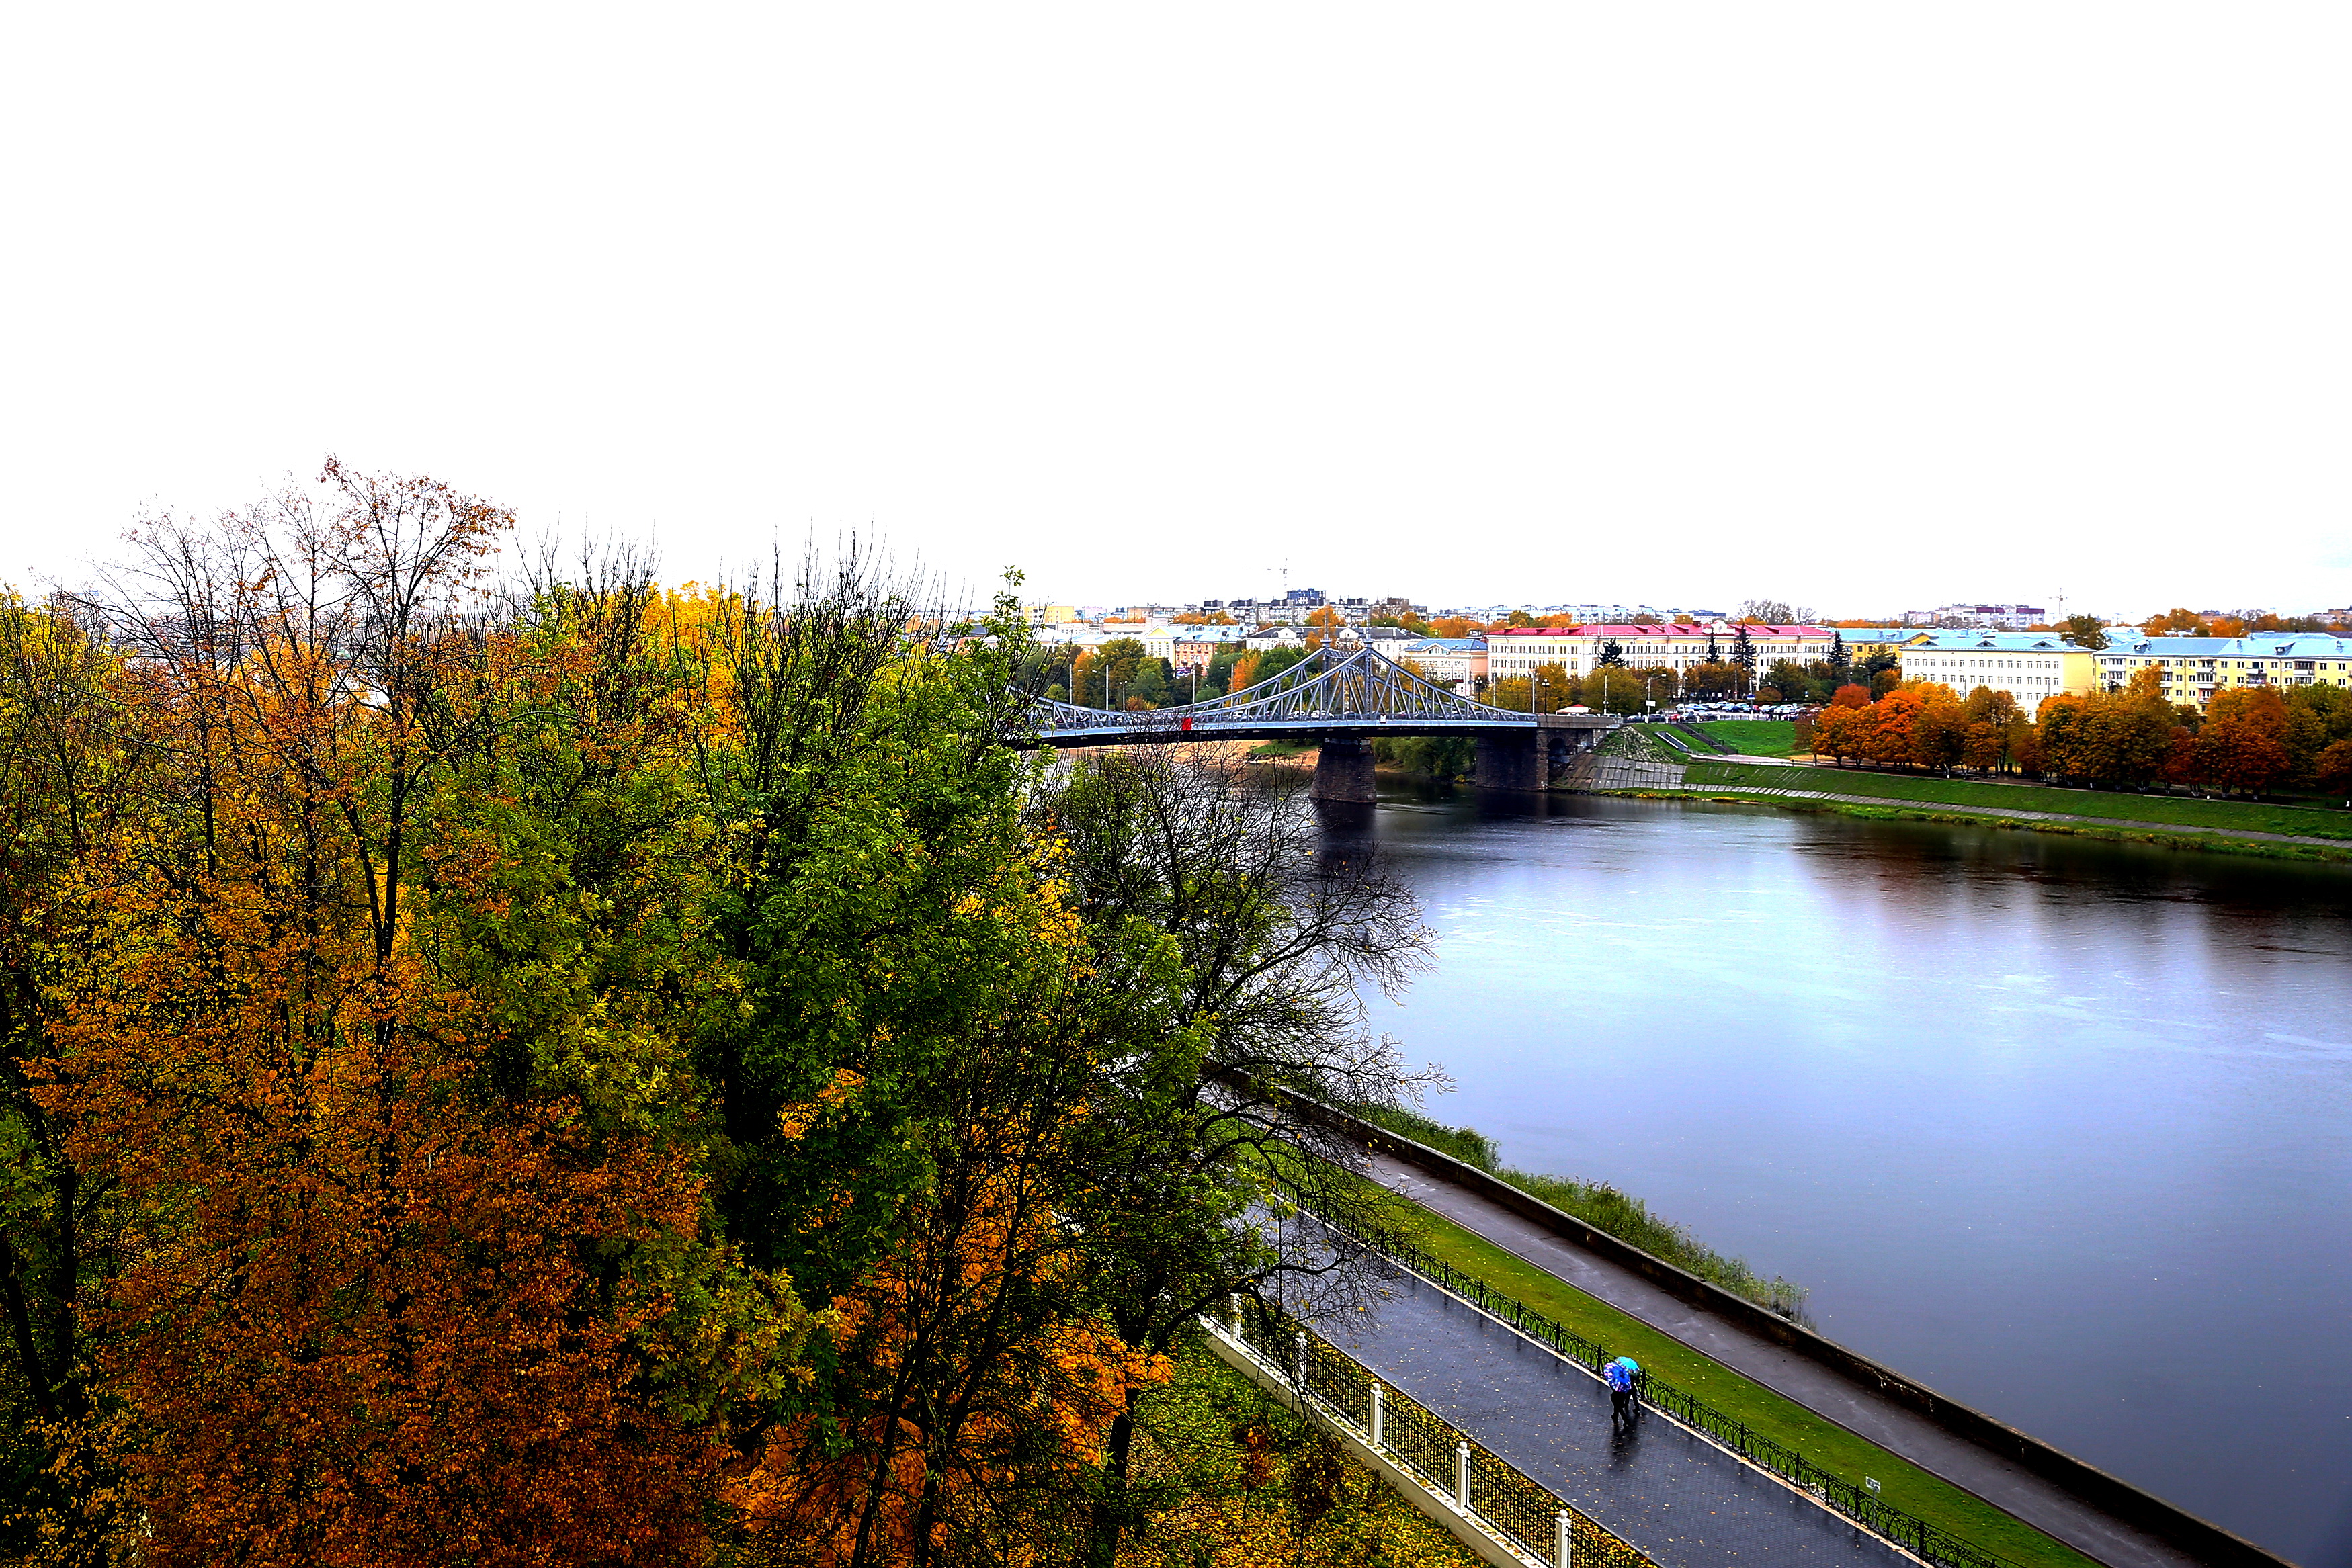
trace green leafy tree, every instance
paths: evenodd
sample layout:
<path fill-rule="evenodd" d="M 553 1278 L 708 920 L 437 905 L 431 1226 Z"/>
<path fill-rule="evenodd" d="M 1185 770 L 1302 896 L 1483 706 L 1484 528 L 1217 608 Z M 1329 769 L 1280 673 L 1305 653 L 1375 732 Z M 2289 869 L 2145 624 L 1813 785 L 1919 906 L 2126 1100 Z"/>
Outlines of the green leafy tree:
<path fill-rule="evenodd" d="M 1279 1094 L 1285 1088 L 1349 1104 L 1392 1105 L 1414 1089 L 1391 1041 L 1369 1037 L 1361 998 L 1367 988 L 1392 992 L 1427 959 L 1429 938 L 1410 890 L 1387 872 L 1373 845 L 1337 856 L 1327 852 L 1309 803 L 1295 783 L 1268 783 L 1244 768 L 1187 758 L 1162 748 L 1133 748 L 1119 757 L 1080 763 L 1036 808 L 1063 831 L 1077 905 L 1098 931 L 1129 933 L 1130 961 L 1171 979 L 1180 993 L 1148 1050 L 1114 1059 L 1083 1132 L 1098 1165 L 1088 1227 L 1095 1299 L 1126 1344 L 1164 1352 L 1197 1313 L 1239 1292 L 1263 1301 L 1279 1280 L 1290 1299 L 1351 1300 L 1366 1282 L 1319 1252 L 1281 1249 L 1246 1217 L 1304 1203 L 1328 1214 L 1370 1216 L 1373 1195 L 1344 1175 L 1331 1133 L 1291 1113 Z M 1110 1427 L 1101 1496 L 1092 1512 L 1093 1562 L 1108 1565 L 1152 1500 L 1131 1473 L 1138 1406 L 1131 1402 Z"/>
<path fill-rule="evenodd" d="M 1136 667 L 1134 676 L 1126 688 L 1130 703 L 1139 701 L 1155 708 L 1165 706 L 1172 699 L 1172 685 L 1168 661 L 1157 658 L 1145 658 Z"/>
<path fill-rule="evenodd" d="M 2101 650 L 2109 645 L 2104 622 L 2096 615 L 2079 613 L 2065 618 L 2058 628 L 2065 641 L 2076 646 L 2095 651 Z"/>

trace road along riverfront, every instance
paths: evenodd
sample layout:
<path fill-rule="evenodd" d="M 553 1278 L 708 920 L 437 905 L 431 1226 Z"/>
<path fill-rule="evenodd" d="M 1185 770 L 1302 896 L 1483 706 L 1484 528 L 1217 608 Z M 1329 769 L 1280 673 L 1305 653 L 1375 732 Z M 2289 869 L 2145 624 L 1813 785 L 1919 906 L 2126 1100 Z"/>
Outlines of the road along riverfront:
<path fill-rule="evenodd" d="M 2042 1478 L 1946 1430 L 1804 1356 L 1679 1300 L 1639 1275 L 1569 1242 L 1486 1197 L 1381 1152 L 1367 1155 L 1366 1174 L 1393 1192 L 1430 1208 L 1560 1280 L 2043 1531 L 2111 1568 L 2189 1568 L 2198 1559 L 2095 1509 Z"/>
<path fill-rule="evenodd" d="M 1691 1568 L 1727 1563 L 1803 1565 L 1807 1568 L 1895 1568 L 1911 1560 L 1810 1499 L 1652 1411 L 1618 1424 L 1605 1385 L 1587 1372 L 1433 1284 L 1389 1265 L 1376 1302 L 1365 1312 L 1318 1322 L 1326 1338 L 1376 1374 L 1648 1555 L 1663 1568 Z"/>

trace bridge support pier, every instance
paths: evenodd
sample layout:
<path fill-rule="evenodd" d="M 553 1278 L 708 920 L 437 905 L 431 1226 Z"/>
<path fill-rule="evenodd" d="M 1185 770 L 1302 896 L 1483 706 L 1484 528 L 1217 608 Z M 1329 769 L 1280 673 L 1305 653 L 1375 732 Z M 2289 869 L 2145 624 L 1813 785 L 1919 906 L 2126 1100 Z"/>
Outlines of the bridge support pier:
<path fill-rule="evenodd" d="M 1547 783 L 1548 747 L 1535 732 L 1482 735 L 1477 737 L 1473 785 L 1477 789 L 1531 792 L 1543 790 Z"/>
<path fill-rule="evenodd" d="M 1310 797 L 1318 800 L 1371 804 L 1377 801 L 1374 757 L 1369 740 L 1364 737 L 1334 735 L 1321 742 Z"/>

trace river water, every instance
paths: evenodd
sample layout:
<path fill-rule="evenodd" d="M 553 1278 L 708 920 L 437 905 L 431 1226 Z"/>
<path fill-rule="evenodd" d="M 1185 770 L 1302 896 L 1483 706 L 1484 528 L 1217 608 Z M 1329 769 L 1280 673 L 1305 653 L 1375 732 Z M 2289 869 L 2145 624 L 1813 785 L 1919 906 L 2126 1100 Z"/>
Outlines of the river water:
<path fill-rule="evenodd" d="M 1457 1082 L 1429 1111 L 1496 1137 L 1507 1164 L 1617 1184 L 1716 1248 L 1811 1288 L 1810 1312 L 1824 1333 L 2314 1568 L 2352 1565 L 2352 872 L 2037 835 L 1714 805 L 1387 791 L 1370 825 L 1440 934 L 1437 963 L 1398 1004 L 1372 998 L 1373 1022 Z"/>

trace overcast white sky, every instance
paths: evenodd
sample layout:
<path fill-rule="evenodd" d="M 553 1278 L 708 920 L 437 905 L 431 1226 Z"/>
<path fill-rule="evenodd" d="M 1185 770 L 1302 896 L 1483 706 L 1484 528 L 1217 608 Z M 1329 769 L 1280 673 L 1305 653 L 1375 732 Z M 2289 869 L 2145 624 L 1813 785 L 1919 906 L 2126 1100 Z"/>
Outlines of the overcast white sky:
<path fill-rule="evenodd" d="M 706 576 L 811 529 L 864 528 L 979 584 L 1018 562 L 1037 599 L 1115 602 L 1265 592 L 1279 582 L 1435 602 L 1623 599 L 1720 607 L 1761 593 L 1860 615 L 1966 596 L 2133 613 L 2174 603 L 2307 608 L 2352 602 L 2352 15 L 2340 5 L 18 5 L 0 36 L 0 578 L 76 577 L 152 499 L 201 511 L 238 504 L 331 451 L 365 467 L 427 471 L 519 507 L 527 524 L 654 535 L 674 577 Z"/>

